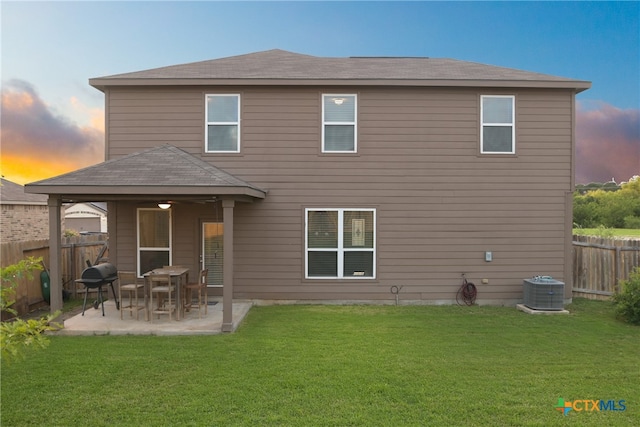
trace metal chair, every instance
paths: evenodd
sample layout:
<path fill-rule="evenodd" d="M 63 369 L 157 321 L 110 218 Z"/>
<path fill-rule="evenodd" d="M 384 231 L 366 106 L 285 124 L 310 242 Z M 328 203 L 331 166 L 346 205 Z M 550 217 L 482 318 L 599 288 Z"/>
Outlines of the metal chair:
<path fill-rule="evenodd" d="M 123 312 L 126 308 L 130 312 L 130 316 L 133 317 L 134 309 L 136 314 L 136 320 L 139 320 L 139 310 L 146 309 L 145 305 L 139 303 L 139 290 L 144 289 L 145 285 L 142 283 L 138 283 L 136 273 L 131 271 L 118 271 L 118 280 L 119 284 L 118 291 L 118 298 L 120 302 L 120 318 L 123 319 Z M 124 305 L 123 292 L 128 293 L 128 305 Z"/>
<path fill-rule="evenodd" d="M 184 286 L 184 307 L 188 312 L 192 308 L 198 308 L 199 319 L 201 318 L 202 312 L 202 306 L 204 305 L 205 316 L 207 313 L 208 304 L 207 283 L 208 269 L 202 269 L 198 276 L 198 282 L 189 283 Z M 197 305 L 194 305 L 193 300 L 193 291 L 197 291 Z"/>
<path fill-rule="evenodd" d="M 146 277 L 149 282 L 150 306 L 150 320 L 153 321 L 153 315 L 157 314 L 159 319 L 160 314 L 169 314 L 169 320 L 172 320 L 172 313 L 177 310 L 177 302 L 176 287 L 172 282 L 170 274 L 152 274 Z M 154 296 L 156 297 L 157 305 L 154 307 Z"/>

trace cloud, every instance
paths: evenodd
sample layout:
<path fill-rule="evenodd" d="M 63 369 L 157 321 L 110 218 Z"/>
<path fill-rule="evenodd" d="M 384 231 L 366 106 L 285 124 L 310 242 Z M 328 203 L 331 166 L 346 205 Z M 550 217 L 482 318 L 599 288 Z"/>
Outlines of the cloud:
<path fill-rule="evenodd" d="M 76 100 L 71 102 L 77 109 L 84 109 L 89 118 L 89 125 L 81 126 L 58 114 L 51 108 L 45 104 L 31 84 L 22 80 L 11 80 L 2 85 L 2 124 L 0 137 L 2 142 L 2 173 L 7 179 L 21 184 L 47 178 L 95 164 L 104 160 L 104 122 L 91 120 L 102 115 L 102 111 L 88 109 Z"/>
<path fill-rule="evenodd" d="M 79 115 L 85 118 L 87 122 L 89 122 L 93 128 L 97 129 L 103 132 L 105 131 L 104 109 L 100 108 L 92 108 L 88 107 L 80 101 L 77 97 L 74 96 L 70 98 L 70 102 L 75 112 Z"/>
<path fill-rule="evenodd" d="M 620 109 L 603 102 L 588 104 L 578 103 L 576 113 L 576 183 L 581 184 L 592 182 L 605 182 L 614 178 L 616 182 L 626 181 L 634 175 L 640 175 L 640 109 Z"/>

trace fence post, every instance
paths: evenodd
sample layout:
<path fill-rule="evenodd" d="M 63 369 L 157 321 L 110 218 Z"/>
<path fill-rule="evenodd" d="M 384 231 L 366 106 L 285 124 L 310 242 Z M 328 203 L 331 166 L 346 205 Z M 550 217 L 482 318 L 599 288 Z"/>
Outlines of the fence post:
<path fill-rule="evenodd" d="M 622 269 L 621 266 L 621 248 L 616 241 L 615 254 L 615 279 L 614 283 L 613 290 L 614 293 L 618 291 L 619 287 L 619 283 L 621 279 L 621 274 L 620 274 Z"/>
<path fill-rule="evenodd" d="M 68 270 L 70 277 L 70 283 L 73 283 L 72 290 L 74 300 L 77 296 L 77 289 L 75 285 L 75 280 L 76 278 L 75 267 L 76 247 L 75 243 L 70 243 L 70 253 L 68 259 Z"/>

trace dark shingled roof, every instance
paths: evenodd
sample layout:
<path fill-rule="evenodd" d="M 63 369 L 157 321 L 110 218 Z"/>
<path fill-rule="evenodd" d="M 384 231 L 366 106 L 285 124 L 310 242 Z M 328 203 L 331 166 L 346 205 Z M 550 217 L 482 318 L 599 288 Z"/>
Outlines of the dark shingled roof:
<path fill-rule="evenodd" d="M 164 67 L 91 79 L 90 84 L 99 88 L 110 85 L 135 84 L 135 81 L 149 80 L 143 84 L 152 84 L 170 80 L 180 80 L 180 84 L 202 84 L 209 80 L 249 81 L 253 80 L 262 81 L 344 81 L 359 82 L 376 81 L 380 84 L 393 81 L 398 85 L 403 81 L 417 82 L 422 81 L 427 86 L 429 82 L 444 81 L 460 83 L 466 81 L 485 81 L 534 82 L 552 84 L 554 86 L 587 89 L 591 83 L 577 80 L 520 70 L 444 58 L 402 57 L 316 57 L 275 49 L 266 51 L 211 60 Z"/>
<path fill-rule="evenodd" d="M 222 194 L 249 195 L 255 197 L 264 197 L 265 191 L 234 176 L 174 146 L 163 145 L 69 173 L 45 180 L 27 184 L 26 189 L 30 192 L 50 194 L 82 194 L 86 191 L 98 195 L 157 194 L 174 195 L 211 195 Z"/>
<path fill-rule="evenodd" d="M 1 179 L 0 194 L 0 203 L 5 204 L 39 205 L 43 205 L 47 204 L 48 197 L 45 195 L 25 193 L 25 189 L 23 186 L 3 178 Z"/>

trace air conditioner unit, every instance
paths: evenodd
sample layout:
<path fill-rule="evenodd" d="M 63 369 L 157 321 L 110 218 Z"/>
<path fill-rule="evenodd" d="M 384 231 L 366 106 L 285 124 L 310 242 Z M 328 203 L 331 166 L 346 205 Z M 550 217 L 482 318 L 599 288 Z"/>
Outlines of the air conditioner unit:
<path fill-rule="evenodd" d="M 537 276 L 530 279 L 525 279 L 523 283 L 524 293 L 524 305 L 535 310 L 563 310 L 564 290 L 564 283 L 553 279 L 547 276 Z"/>

